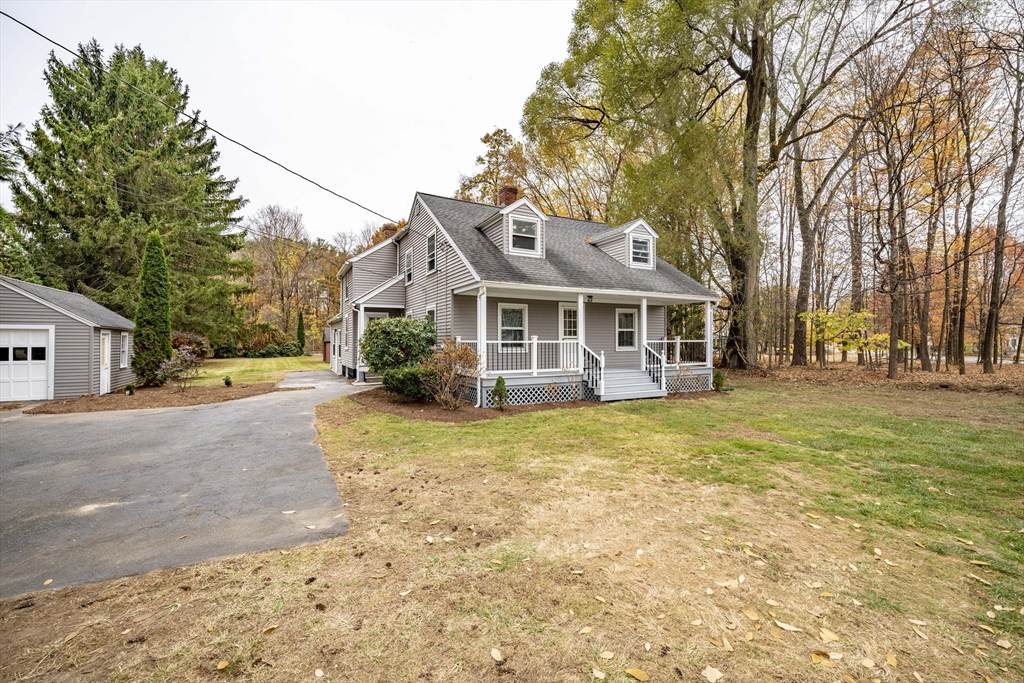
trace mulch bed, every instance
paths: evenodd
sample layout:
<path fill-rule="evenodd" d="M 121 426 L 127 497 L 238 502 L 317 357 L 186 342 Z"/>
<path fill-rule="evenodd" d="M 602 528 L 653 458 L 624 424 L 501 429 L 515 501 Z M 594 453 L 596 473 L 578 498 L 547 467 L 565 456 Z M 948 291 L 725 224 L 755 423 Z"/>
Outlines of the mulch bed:
<path fill-rule="evenodd" d="M 140 388 L 132 396 L 126 396 L 123 392 L 107 394 L 102 396 L 88 395 L 72 399 L 52 401 L 26 411 L 30 414 L 56 414 L 190 406 L 223 402 L 269 393 L 275 391 L 285 391 L 307 388 L 280 389 L 271 381 L 261 383 L 240 384 L 229 387 L 220 385 L 202 386 L 193 386 L 184 392 L 179 391 L 176 386 L 168 385 L 162 387 Z"/>
<path fill-rule="evenodd" d="M 509 406 L 504 412 L 493 408 L 477 408 L 465 403 L 458 411 L 448 411 L 435 402 L 416 401 L 394 394 L 382 388 L 377 388 L 353 394 L 349 398 L 353 401 L 373 410 L 406 418 L 448 423 L 459 423 L 480 421 L 513 415 L 549 410 L 594 407 L 599 404 L 588 401 L 563 402 L 516 406 Z"/>
<path fill-rule="evenodd" d="M 17 410 L 23 407 L 23 404 L 15 403 L 0 403 L 0 412 Z"/>

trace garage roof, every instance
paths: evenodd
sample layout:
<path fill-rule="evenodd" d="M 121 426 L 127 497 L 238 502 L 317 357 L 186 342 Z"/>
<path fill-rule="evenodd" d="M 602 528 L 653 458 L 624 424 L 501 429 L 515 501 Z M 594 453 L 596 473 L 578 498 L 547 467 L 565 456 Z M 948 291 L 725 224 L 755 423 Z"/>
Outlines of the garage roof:
<path fill-rule="evenodd" d="M 82 295 L 22 281 L 0 275 L 0 282 L 14 290 L 18 291 L 75 317 L 81 319 L 95 327 L 130 330 L 134 329 L 135 325 L 132 321 L 120 315 Z"/>

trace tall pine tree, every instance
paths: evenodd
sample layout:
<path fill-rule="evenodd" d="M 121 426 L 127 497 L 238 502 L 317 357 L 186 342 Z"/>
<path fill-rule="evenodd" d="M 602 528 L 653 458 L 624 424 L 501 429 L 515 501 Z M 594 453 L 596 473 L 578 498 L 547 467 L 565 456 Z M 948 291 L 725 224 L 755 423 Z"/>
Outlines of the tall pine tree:
<path fill-rule="evenodd" d="M 300 309 L 298 313 L 297 332 L 296 338 L 299 346 L 303 354 L 305 353 L 306 337 L 304 322 L 303 311 Z"/>
<path fill-rule="evenodd" d="M 162 61 L 147 57 L 141 48 L 117 47 L 107 60 L 96 41 L 79 47 L 79 58 L 66 64 L 52 54 L 43 75 L 52 99 L 17 150 L 23 167 L 15 176 L 11 188 L 19 226 L 31 239 L 33 267 L 48 285 L 84 294 L 130 318 L 136 309 L 139 273 L 147 234 L 154 229 L 160 232 L 168 251 L 171 294 L 171 320 L 175 328 L 205 334 L 216 340 L 231 336 L 237 321 L 234 299 L 252 264 L 231 257 L 242 245 L 241 237 L 228 233 L 244 200 L 234 194 L 237 180 L 228 180 L 220 173 L 216 143 L 196 113 L 183 118 L 140 91 L 153 94 L 175 109 L 187 111 L 190 93 L 175 71 Z"/>
<path fill-rule="evenodd" d="M 160 364 L 171 356 L 170 284 L 167 261 L 161 237 L 157 231 L 151 231 L 146 242 L 138 284 L 138 303 L 135 318 L 136 327 L 134 331 L 132 369 L 141 383 L 149 386 L 160 382 Z"/>

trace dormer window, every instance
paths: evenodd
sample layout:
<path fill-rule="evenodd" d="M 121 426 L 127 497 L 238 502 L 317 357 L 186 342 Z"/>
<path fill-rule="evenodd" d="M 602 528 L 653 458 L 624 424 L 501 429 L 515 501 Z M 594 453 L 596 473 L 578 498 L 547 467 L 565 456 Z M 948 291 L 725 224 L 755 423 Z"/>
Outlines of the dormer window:
<path fill-rule="evenodd" d="M 651 241 L 648 237 L 631 236 L 630 243 L 631 265 L 639 267 L 647 268 L 651 266 Z"/>
<path fill-rule="evenodd" d="M 511 253 L 517 253 L 534 255 L 539 254 L 539 222 L 535 220 L 513 217 L 510 222 L 511 240 Z"/>

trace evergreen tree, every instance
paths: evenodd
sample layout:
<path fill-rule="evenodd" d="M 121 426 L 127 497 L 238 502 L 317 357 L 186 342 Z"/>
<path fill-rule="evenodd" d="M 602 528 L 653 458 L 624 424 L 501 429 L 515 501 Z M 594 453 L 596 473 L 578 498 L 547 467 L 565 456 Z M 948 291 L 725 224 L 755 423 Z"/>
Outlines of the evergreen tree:
<path fill-rule="evenodd" d="M 28 254 L 23 237 L 16 227 L 13 215 L 0 207 L 0 275 L 7 276 L 24 281 L 41 284 L 40 280 L 35 273 L 29 260 Z"/>
<path fill-rule="evenodd" d="M 139 275 L 147 233 L 158 229 L 169 253 L 171 319 L 175 329 L 201 333 L 216 341 L 232 335 L 238 320 L 233 301 L 252 265 L 231 255 L 242 246 L 242 237 L 230 233 L 244 200 L 234 194 L 237 180 L 228 180 L 220 173 L 216 143 L 196 113 L 182 117 L 138 90 L 150 93 L 177 110 L 188 110 L 189 90 L 165 62 L 146 56 L 140 47 L 127 49 L 119 45 L 107 59 L 94 41 L 79 47 L 79 59 L 65 64 L 52 53 L 43 74 L 52 101 L 42 108 L 40 119 L 29 130 L 25 141 L 15 141 L 22 169 L 14 174 L 11 189 L 20 228 L 29 238 L 32 265 L 46 284 L 84 294 L 130 318 L 137 306 Z"/>
<path fill-rule="evenodd" d="M 298 314 L 297 333 L 297 341 L 299 346 L 303 353 L 305 352 L 306 338 L 303 314 L 302 310 L 300 309 Z"/>
<path fill-rule="evenodd" d="M 159 231 L 150 231 L 146 242 L 138 285 L 138 304 L 135 316 L 136 327 L 134 332 L 132 368 L 140 382 L 146 385 L 158 384 L 160 380 L 160 364 L 171 356 L 170 284 L 167 261 Z"/>

